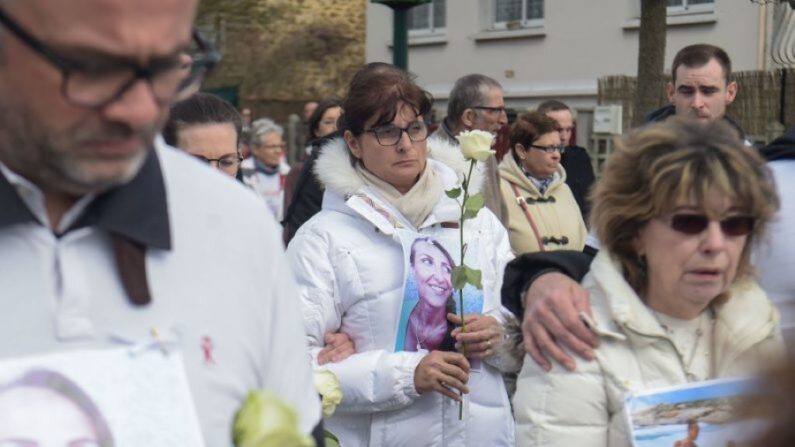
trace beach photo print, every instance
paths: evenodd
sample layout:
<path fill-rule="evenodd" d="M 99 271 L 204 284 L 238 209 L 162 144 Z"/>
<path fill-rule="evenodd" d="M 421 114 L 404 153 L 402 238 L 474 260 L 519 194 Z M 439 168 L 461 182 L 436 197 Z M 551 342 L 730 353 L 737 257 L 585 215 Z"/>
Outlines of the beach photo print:
<path fill-rule="evenodd" d="M 625 408 L 631 424 L 633 447 L 739 447 L 750 446 L 752 441 L 758 438 L 768 425 L 760 392 L 760 383 L 752 379 L 733 379 L 699 382 L 681 386 L 642 392 L 625 398 Z"/>

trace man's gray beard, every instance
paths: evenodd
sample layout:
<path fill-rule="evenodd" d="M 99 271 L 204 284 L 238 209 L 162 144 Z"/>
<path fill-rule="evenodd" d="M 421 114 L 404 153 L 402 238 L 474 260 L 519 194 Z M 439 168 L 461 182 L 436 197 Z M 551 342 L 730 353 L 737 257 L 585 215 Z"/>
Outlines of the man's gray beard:
<path fill-rule="evenodd" d="M 38 121 L 29 114 L 27 110 L 11 110 L 0 100 L 0 160 L 10 169 L 43 189 L 75 196 L 80 196 L 90 193 L 100 192 L 128 182 L 137 174 L 144 162 L 148 151 L 142 151 L 129 160 L 128 166 L 122 174 L 108 178 L 87 178 L 78 161 L 69 156 L 68 148 L 61 144 L 38 125 Z M 153 144 L 153 138 L 148 138 L 149 144 Z"/>

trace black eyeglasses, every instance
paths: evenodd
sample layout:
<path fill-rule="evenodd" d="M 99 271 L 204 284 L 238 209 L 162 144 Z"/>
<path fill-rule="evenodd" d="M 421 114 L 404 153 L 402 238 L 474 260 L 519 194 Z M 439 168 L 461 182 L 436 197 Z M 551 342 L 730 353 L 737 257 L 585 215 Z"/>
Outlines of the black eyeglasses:
<path fill-rule="evenodd" d="M 710 218 L 705 215 L 699 214 L 674 214 L 668 219 L 662 219 L 669 224 L 671 228 L 681 233 L 689 235 L 696 235 L 701 233 L 709 226 Z M 725 235 L 734 237 L 748 235 L 753 229 L 755 224 L 755 220 L 752 216 L 737 215 L 727 217 L 719 221 L 720 228 Z"/>
<path fill-rule="evenodd" d="M 411 123 L 405 128 L 400 128 L 393 125 L 389 125 L 363 130 L 367 132 L 374 134 L 379 144 L 383 146 L 392 146 L 398 143 L 404 131 L 411 142 L 420 142 L 426 140 L 428 136 L 428 129 L 423 121 L 416 121 Z"/>
<path fill-rule="evenodd" d="M 565 146 L 559 145 L 542 146 L 538 145 L 531 144 L 527 146 L 547 153 L 559 152 L 560 154 L 564 154 L 566 150 Z"/>
<path fill-rule="evenodd" d="M 239 155 L 235 154 L 229 154 L 219 158 L 213 159 L 204 157 L 204 156 L 196 154 L 191 154 L 196 158 L 207 163 L 212 165 L 214 162 L 221 170 L 227 170 L 236 169 L 241 163 L 243 159 Z"/>
<path fill-rule="evenodd" d="M 506 108 L 504 107 L 498 107 L 478 106 L 473 106 L 472 109 L 486 110 L 491 112 L 500 113 L 507 113 Z"/>
<path fill-rule="evenodd" d="M 142 67 L 136 61 L 116 59 L 79 61 L 63 57 L 25 30 L 0 9 L 0 23 L 9 31 L 32 50 L 60 70 L 62 76 L 61 93 L 71 103 L 77 106 L 89 108 L 101 108 L 119 99 L 139 80 L 144 79 L 149 83 L 154 96 L 161 104 L 184 99 L 179 96 L 180 92 L 193 92 L 206 74 L 210 70 L 220 61 L 220 56 L 198 31 L 194 30 L 191 46 L 176 56 L 153 61 L 148 66 Z"/>

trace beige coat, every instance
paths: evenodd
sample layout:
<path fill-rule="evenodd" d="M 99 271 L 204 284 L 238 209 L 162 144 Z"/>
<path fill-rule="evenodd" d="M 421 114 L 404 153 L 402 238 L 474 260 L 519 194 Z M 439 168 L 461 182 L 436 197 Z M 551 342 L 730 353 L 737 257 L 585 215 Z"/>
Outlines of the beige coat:
<path fill-rule="evenodd" d="M 538 189 L 525 175 L 509 152 L 499 165 L 501 195 L 507 209 L 507 226 L 509 233 L 511 246 L 515 254 L 543 251 L 566 250 L 582 251 L 587 235 L 587 230 L 579 208 L 574 197 L 565 181 L 566 173 L 562 166 L 557 167 L 561 177 L 551 184 L 543 195 Z M 537 237 L 522 206 L 517 199 L 514 186 L 525 201 L 528 213 L 538 233 Z M 565 243 L 543 242 L 543 238 L 554 238 L 560 241 L 564 236 L 569 240 Z M 554 197 L 554 202 L 543 202 L 529 203 L 540 198 L 544 201 Z"/>
<path fill-rule="evenodd" d="M 689 373 L 686 360 L 649 310 L 625 281 L 616 263 L 604 249 L 596 257 L 583 283 L 590 293 L 593 312 L 601 338 L 595 362 L 578 361 L 576 372 L 569 372 L 556 364 L 548 374 L 527 357 L 518 380 L 514 403 L 517 431 L 517 446 L 629 447 L 631 443 L 623 410 L 623 399 L 628 392 L 667 387 L 687 383 Z M 713 379 L 753 373 L 772 359 L 781 358 L 784 352 L 778 314 L 760 287 L 752 280 L 739 281 L 730 289 L 730 299 L 712 305 L 715 315 L 711 352 Z"/>

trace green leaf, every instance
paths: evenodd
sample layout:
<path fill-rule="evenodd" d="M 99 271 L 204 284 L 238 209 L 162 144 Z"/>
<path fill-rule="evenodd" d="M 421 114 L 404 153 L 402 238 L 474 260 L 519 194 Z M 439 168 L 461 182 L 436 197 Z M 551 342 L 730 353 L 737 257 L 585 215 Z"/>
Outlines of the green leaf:
<path fill-rule="evenodd" d="M 465 220 L 474 218 L 477 216 L 478 212 L 478 210 L 472 210 L 466 209 L 463 214 L 463 217 Z"/>
<path fill-rule="evenodd" d="M 467 283 L 467 274 L 466 269 L 468 268 L 464 265 L 465 266 L 456 266 L 453 270 L 451 276 L 451 281 L 454 289 L 462 289 Z"/>
<path fill-rule="evenodd" d="M 483 207 L 485 203 L 485 199 L 483 193 L 478 193 L 474 195 L 469 197 L 468 197 L 464 205 L 465 209 L 468 211 L 474 212 L 475 214 Z"/>
<path fill-rule="evenodd" d="M 340 444 L 338 438 L 332 433 L 326 429 L 324 431 L 324 439 L 326 447 L 340 447 Z"/>
<path fill-rule="evenodd" d="M 463 190 L 459 187 L 457 188 L 445 191 L 445 192 L 448 197 L 454 199 L 458 198 L 461 194 Z"/>
<path fill-rule="evenodd" d="M 482 289 L 482 272 L 478 269 L 473 269 L 469 267 L 465 266 L 466 270 L 466 282 L 472 285 L 478 289 Z"/>

